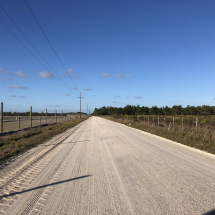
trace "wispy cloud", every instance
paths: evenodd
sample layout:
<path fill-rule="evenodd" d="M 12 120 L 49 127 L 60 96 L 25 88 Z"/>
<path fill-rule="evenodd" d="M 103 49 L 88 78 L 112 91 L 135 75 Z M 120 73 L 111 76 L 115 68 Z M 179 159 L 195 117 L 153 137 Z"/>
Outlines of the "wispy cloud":
<path fill-rule="evenodd" d="M 44 79 L 53 79 L 54 77 L 54 75 L 52 73 L 47 71 L 42 71 L 44 72 L 39 72 L 39 75 Z"/>
<path fill-rule="evenodd" d="M 69 88 L 73 90 L 78 90 L 78 88 L 76 87 L 72 88 Z"/>
<path fill-rule="evenodd" d="M 28 87 L 24 86 L 16 85 L 14 85 L 9 88 L 16 89 L 28 89 Z"/>
<path fill-rule="evenodd" d="M 83 90 L 87 91 L 91 91 L 93 89 L 91 88 L 86 88 Z"/>
<path fill-rule="evenodd" d="M 131 76 L 132 75 L 124 74 L 117 74 L 119 75 L 114 75 L 115 78 L 126 78 Z"/>
<path fill-rule="evenodd" d="M 140 96 L 135 96 L 134 98 L 139 99 L 143 98 Z"/>
<path fill-rule="evenodd" d="M 19 96 L 19 98 L 25 98 L 27 96 Z"/>
<path fill-rule="evenodd" d="M 98 95 L 92 95 L 92 97 L 96 97 Z"/>
<path fill-rule="evenodd" d="M 122 103 L 120 102 L 114 101 L 111 103 Z"/>
<path fill-rule="evenodd" d="M 9 73 L 12 75 L 19 76 L 17 77 L 23 78 L 27 78 L 27 76 L 21 71 L 17 71 L 13 73 Z"/>
<path fill-rule="evenodd" d="M 108 73 L 103 73 L 102 75 L 103 77 L 107 77 L 111 75 Z"/>
<path fill-rule="evenodd" d="M 46 105 L 49 107 L 61 107 L 63 105 Z"/>
<path fill-rule="evenodd" d="M 2 80 L 1 76 L 0 79 L 1 80 Z"/>
<path fill-rule="evenodd" d="M 96 70 L 95 74 L 99 74 L 98 70 L 97 72 Z"/>
<path fill-rule="evenodd" d="M 214 99 L 212 100 L 215 100 L 215 96 Z"/>
<path fill-rule="evenodd" d="M 73 69 L 67 69 L 66 72 L 67 70 L 67 74 L 64 76 L 68 78 L 70 77 L 75 80 L 79 79 L 80 78 L 80 74 L 73 71 Z"/>
<path fill-rule="evenodd" d="M 14 80 L 14 78 L 8 77 L 10 78 L 6 78 L 9 80 Z"/>
<path fill-rule="evenodd" d="M 64 95 L 69 96 L 71 95 L 67 93 L 67 94 Z"/>
<path fill-rule="evenodd" d="M 0 73 L 9 73 L 10 71 L 9 70 L 5 70 L 2 68 L 0 68 Z"/>
<path fill-rule="evenodd" d="M 115 98 L 120 97 L 122 96 L 114 96 Z"/>
<path fill-rule="evenodd" d="M 11 97 L 18 97 L 15 95 L 10 95 L 12 96 L 8 96 Z"/>

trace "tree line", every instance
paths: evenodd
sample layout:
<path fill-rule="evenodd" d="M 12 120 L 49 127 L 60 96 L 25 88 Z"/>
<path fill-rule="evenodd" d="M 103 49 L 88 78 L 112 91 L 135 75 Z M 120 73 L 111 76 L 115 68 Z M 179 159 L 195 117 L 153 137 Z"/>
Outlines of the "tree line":
<path fill-rule="evenodd" d="M 187 107 L 182 107 L 182 105 L 175 105 L 171 107 L 166 106 L 164 107 L 160 107 L 154 106 L 150 107 L 144 106 L 140 107 L 139 105 L 136 106 L 132 105 L 128 105 L 124 107 L 125 108 L 119 107 L 120 108 L 108 106 L 106 107 L 104 106 L 100 108 L 95 108 L 95 109 L 92 115 L 96 116 L 101 115 L 129 115 L 215 115 L 215 106 L 210 106 L 206 105 L 200 106 L 191 106 L 187 105 Z"/>

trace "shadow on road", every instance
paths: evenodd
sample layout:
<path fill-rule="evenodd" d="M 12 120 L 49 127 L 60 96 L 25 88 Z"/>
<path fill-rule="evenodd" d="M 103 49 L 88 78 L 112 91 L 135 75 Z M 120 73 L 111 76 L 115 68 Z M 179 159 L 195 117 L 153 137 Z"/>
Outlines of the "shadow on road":
<path fill-rule="evenodd" d="M 213 210 L 203 214 L 204 215 L 215 215 L 215 209 Z"/>
<path fill-rule="evenodd" d="M 74 178 L 61 181 L 45 185 L 40 186 L 26 190 L 20 191 L 21 192 L 16 192 L 0 196 L 0 200 L 1 199 L 5 197 L 13 196 L 19 194 L 20 194 L 31 191 L 44 188 L 51 186 L 60 184 L 76 180 L 84 178 L 91 176 L 93 175 L 85 175 L 83 176 L 82 176 Z"/>

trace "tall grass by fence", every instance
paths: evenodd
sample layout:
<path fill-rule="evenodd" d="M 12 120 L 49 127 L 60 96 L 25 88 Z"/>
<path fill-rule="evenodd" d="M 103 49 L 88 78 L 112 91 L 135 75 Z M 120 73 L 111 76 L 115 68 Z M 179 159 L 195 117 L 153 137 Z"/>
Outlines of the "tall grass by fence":
<path fill-rule="evenodd" d="M 165 129 L 169 130 L 169 131 L 174 129 L 176 130 L 183 131 L 184 129 L 188 129 L 194 131 L 198 131 L 207 129 L 215 131 L 215 116 L 154 116 L 156 115 L 152 116 L 145 115 L 147 116 L 137 115 L 133 116 L 123 115 L 114 115 L 113 118 L 122 120 L 125 122 L 130 122 L 130 123 L 134 122 L 138 122 L 145 125 L 152 126 L 162 127 Z"/>
<path fill-rule="evenodd" d="M 215 154 L 215 116 L 212 115 L 208 116 L 151 116 L 145 115 L 147 116 L 139 115 L 132 116 L 124 115 L 116 115 L 112 116 L 108 116 L 104 117 L 112 120 L 141 130 L 167 138 L 187 145 L 207 151 Z"/>

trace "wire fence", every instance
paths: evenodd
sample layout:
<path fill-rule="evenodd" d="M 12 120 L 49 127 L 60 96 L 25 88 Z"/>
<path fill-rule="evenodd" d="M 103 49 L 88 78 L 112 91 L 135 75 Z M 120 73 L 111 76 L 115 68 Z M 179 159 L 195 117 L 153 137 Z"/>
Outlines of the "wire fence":
<path fill-rule="evenodd" d="M 54 114 L 53 111 L 51 113 L 47 111 L 47 109 L 44 110 L 39 113 L 40 112 L 32 112 L 32 107 L 30 107 L 30 111 L 26 112 L 22 112 L 20 108 L 17 112 L 12 112 L 7 110 L 5 113 L 3 110 L 3 103 L 1 103 L 0 124 L 0 132 L 1 134 L 12 131 L 18 131 L 26 128 L 30 128 L 38 126 L 42 126 L 55 123 L 60 123 L 69 121 L 86 116 L 88 115 L 86 113 L 70 112 L 66 112 L 66 114 L 63 110 L 61 114 L 55 110 Z"/>
<path fill-rule="evenodd" d="M 116 116 L 113 116 L 114 118 L 123 120 L 124 122 L 131 123 L 139 123 L 143 125 L 160 127 L 164 129 L 171 130 L 175 130 L 182 131 L 185 129 L 196 131 L 204 130 L 206 129 L 215 131 L 215 116 L 212 115 L 208 116 L 157 116 L 153 116 L 145 115 L 147 116 L 139 115 L 130 116 L 128 115 L 120 115 Z"/>

